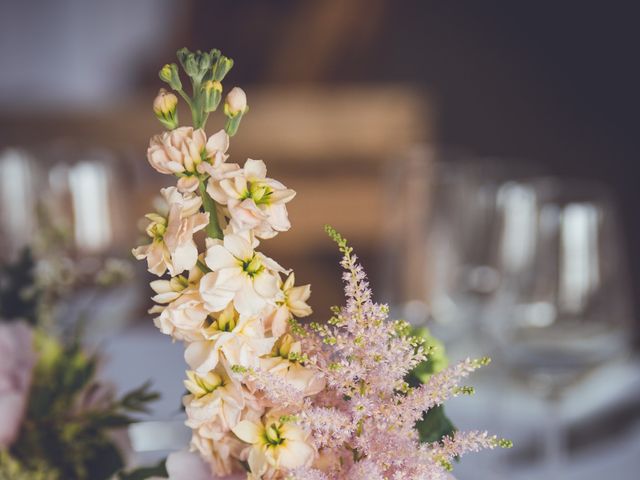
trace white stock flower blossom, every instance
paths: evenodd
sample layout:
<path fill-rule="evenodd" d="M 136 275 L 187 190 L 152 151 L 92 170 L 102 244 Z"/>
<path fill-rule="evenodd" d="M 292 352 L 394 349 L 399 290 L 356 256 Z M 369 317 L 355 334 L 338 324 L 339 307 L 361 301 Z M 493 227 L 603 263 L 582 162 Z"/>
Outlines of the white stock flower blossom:
<path fill-rule="evenodd" d="M 304 466 L 308 466 L 312 463 L 315 453 L 314 448 L 307 442 L 308 436 L 301 428 L 290 422 L 285 422 L 275 418 L 266 418 L 264 422 L 255 422 L 244 420 L 238 423 L 232 430 L 240 439 L 250 445 L 247 459 L 252 474 L 259 478 L 270 469 L 293 469 Z"/>
<path fill-rule="evenodd" d="M 257 237 L 265 239 L 274 237 L 277 233 L 289 230 L 290 224 L 286 207 L 286 203 L 293 199 L 296 192 L 285 187 L 282 183 L 266 177 L 266 166 L 262 160 L 248 159 L 242 169 L 232 175 L 217 181 L 213 179 L 208 183 L 207 191 L 212 198 L 221 205 L 227 206 L 231 218 L 230 224 L 235 232 L 252 229 Z"/>
<path fill-rule="evenodd" d="M 239 316 L 234 310 L 231 303 L 225 308 L 205 331 L 205 339 L 189 344 L 185 351 L 185 359 L 190 368 L 200 374 L 212 371 L 219 364 L 221 352 L 226 360 L 225 364 L 227 368 L 237 365 L 249 368 L 257 367 L 259 363 L 259 357 L 270 352 L 276 339 L 272 337 L 265 338 L 264 331 L 261 321 L 256 317 Z"/>
<path fill-rule="evenodd" d="M 221 311 L 232 301 L 239 314 L 249 316 L 258 314 L 269 304 L 274 305 L 279 291 L 278 286 L 278 273 L 287 271 L 274 261 L 259 252 L 255 252 L 250 236 L 246 234 L 226 234 L 223 241 L 217 240 L 210 241 L 205 257 L 205 264 L 213 271 L 204 275 L 200 283 L 200 292 L 203 299 L 212 311 Z"/>
<path fill-rule="evenodd" d="M 323 389 L 326 383 L 322 375 L 315 371 L 304 367 L 299 361 L 302 356 L 302 351 L 300 342 L 294 341 L 293 337 L 289 334 L 283 334 L 275 343 L 270 355 L 264 355 L 259 359 L 260 365 L 260 370 L 279 376 L 285 379 L 287 383 L 297 390 L 303 392 L 305 396 L 317 394 Z"/>
<path fill-rule="evenodd" d="M 157 305 L 150 309 L 148 313 L 160 313 L 154 320 L 155 326 L 163 333 L 171 336 L 175 339 L 193 342 L 204 339 L 204 333 L 205 321 L 209 313 L 204 304 L 197 289 L 190 289 L 186 293 L 182 293 L 177 299 L 165 306 Z"/>
<path fill-rule="evenodd" d="M 173 276 L 192 269 L 196 264 L 198 256 L 198 249 L 192 237 L 195 233 L 205 228 L 209 220 L 209 214 L 200 212 L 202 201 L 200 197 L 193 193 L 181 194 L 175 186 L 160 190 L 169 207 L 169 212 L 166 217 L 156 213 L 147 215 L 147 217 L 151 222 L 146 230 L 148 236 L 152 238 L 152 243 L 135 248 L 132 252 L 137 259 L 146 259 L 148 264 L 148 270 L 155 275 L 162 276 L 166 270 Z"/>
<path fill-rule="evenodd" d="M 201 436 L 197 431 L 193 431 L 191 442 L 191 449 L 199 453 L 201 457 L 205 460 L 212 470 L 215 475 L 210 480 L 245 480 L 247 476 L 246 472 L 233 474 L 233 472 L 244 471 L 238 460 L 245 445 L 231 432 L 219 439 L 215 440 Z M 184 480 L 192 480 L 190 476 Z"/>
<path fill-rule="evenodd" d="M 312 314 L 312 308 L 305 302 L 309 299 L 311 292 L 311 287 L 309 284 L 300 286 L 295 286 L 295 274 L 291 273 L 284 283 L 278 277 L 278 283 L 281 294 L 276 302 L 276 306 L 265 316 L 264 320 L 265 330 L 270 331 L 273 336 L 278 337 L 285 333 L 288 329 L 289 321 L 293 316 L 301 318 Z"/>
<path fill-rule="evenodd" d="M 195 430 L 202 436 L 216 440 L 220 439 L 227 432 L 240 421 L 240 416 L 245 406 L 244 398 L 241 386 L 232 380 L 222 367 L 218 367 L 213 371 L 200 375 L 193 371 L 186 371 L 188 379 L 184 383 L 189 392 L 183 399 L 183 403 L 187 416 L 186 425 Z"/>
<path fill-rule="evenodd" d="M 152 137 L 147 152 L 147 158 L 152 167 L 162 174 L 186 174 L 201 171 L 198 167 L 204 162 L 211 162 L 216 165 L 225 161 L 227 157 L 225 153 L 229 145 L 228 135 L 222 129 L 207 140 L 206 134 L 203 129 L 195 130 L 191 127 L 185 126 Z"/>

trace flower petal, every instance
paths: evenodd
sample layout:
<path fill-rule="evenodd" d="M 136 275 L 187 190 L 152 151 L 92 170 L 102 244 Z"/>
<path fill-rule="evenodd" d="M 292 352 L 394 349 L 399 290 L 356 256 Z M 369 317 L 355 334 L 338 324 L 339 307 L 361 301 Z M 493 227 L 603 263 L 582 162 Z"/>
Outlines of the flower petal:
<path fill-rule="evenodd" d="M 279 455 L 278 460 L 279 466 L 286 469 L 291 469 L 308 464 L 313 458 L 315 452 L 311 446 L 302 441 L 286 439 L 283 444 L 278 447 L 278 451 Z"/>
<path fill-rule="evenodd" d="M 253 422 L 246 420 L 242 420 L 244 421 L 239 422 L 236 426 L 232 428 L 233 433 L 239 438 L 245 442 L 251 444 L 258 443 L 263 430 L 263 427 Z"/>
<path fill-rule="evenodd" d="M 217 244 L 208 248 L 206 253 L 205 260 L 206 265 L 212 270 L 217 271 L 225 268 L 229 268 L 238 266 L 238 261 L 223 245 Z"/>
<path fill-rule="evenodd" d="M 225 236 L 224 241 L 224 247 L 234 256 L 238 259 L 243 260 L 250 260 L 254 253 L 253 249 L 249 240 L 238 234 L 231 234 Z"/>
<path fill-rule="evenodd" d="M 269 273 L 263 270 L 263 271 L 253 277 L 253 284 L 254 288 L 258 294 L 265 298 L 273 298 L 279 292 L 278 285 L 278 280 L 277 276 Z"/>
<path fill-rule="evenodd" d="M 201 341 L 189 344 L 185 351 L 184 358 L 190 368 L 200 374 L 204 374 L 214 369 L 218 362 L 219 354 L 214 342 L 206 341 Z"/>
<path fill-rule="evenodd" d="M 267 171 L 265 163 L 261 160 L 247 159 L 244 166 L 244 170 L 246 178 L 250 181 L 263 180 L 266 176 Z"/>

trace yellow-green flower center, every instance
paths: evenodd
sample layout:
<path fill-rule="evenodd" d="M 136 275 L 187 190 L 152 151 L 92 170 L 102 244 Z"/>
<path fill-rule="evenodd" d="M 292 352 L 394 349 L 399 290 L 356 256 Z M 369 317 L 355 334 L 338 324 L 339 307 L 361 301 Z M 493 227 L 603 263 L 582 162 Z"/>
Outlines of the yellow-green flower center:
<path fill-rule="evenodd" d="M 280 425 L 273 423 L 265 428 L 264 434 L 264 438 L 265 442 L 268 446 L 272 446 L 274 447 L 282 444 L 285 439 L 281 435 L 280 429 Z"/>
<path fill-rule="evenodd" d="M 248 182 L 246 190 L 241 197 L 241 200 L 252 199 L 256 205 L 265 205 L 270 203 L 271 197 L 273 190 L 269 186 L 262 184 L 258 182 Z"/>
<path fill-rule="evenodd" d="M 250 259 L 246 259 L 241 261 L 241 265 L 243 270 L 248 276 L 252 277 L 256 275 L 261 272 L 264 268 L 261 261 L 259 257 L 254 254 Z"/>

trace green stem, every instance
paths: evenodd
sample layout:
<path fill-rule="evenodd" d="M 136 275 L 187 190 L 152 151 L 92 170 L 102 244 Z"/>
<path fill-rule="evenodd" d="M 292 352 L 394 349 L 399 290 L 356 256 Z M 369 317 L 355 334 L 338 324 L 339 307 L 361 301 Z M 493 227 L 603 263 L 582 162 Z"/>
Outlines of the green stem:
<path fill-rule="evenodd" d="M 183 89 L 178 89 L 180 90 L 176 90 L 179 94 L 185 101 L 189 107 L 192 111 L 193 113 L 193 104 L 191 100 L 187 94 L 185 93 Z"/>
<path fill-rule="evenodd" d="M 206 228 L 205 231 L 210 238 L 219 239 L 223 239 L 223 234 L 219 225 L 218 221 L 216 205 L 215 201 L 210 197 L 206 190 L 206 179 L 200 179 L 199 190 L 205 211 L 209 213 L 209 223 Z"/>
<path fill-rule="evenodd" d="M 193 123 L 194 129 L 204 128 L 203 110 L 203 105 L 201 91 L 201 81 L 196 79 L 192 78 L 192 85 L 193 101 L 191 106 Z"/>
<path fill-rule="evenodd" d="M 200 260 L 197 260 L 197 265 L 202 272 L 206 274 L 207 273 L 211 272 L 211 269 L 208 268 L 207 265 Z"/>

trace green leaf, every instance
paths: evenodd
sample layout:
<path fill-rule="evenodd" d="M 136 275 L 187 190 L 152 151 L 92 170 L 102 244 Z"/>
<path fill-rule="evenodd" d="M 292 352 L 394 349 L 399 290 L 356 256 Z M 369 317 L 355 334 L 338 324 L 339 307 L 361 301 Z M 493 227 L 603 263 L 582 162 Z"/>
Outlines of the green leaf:
<path fill-rule="evenodd" d="M 443 437 L 452 435 L 456 430 L 456 428 L 446 415 L 443 406 L 438 406 L 432 408 L 425 413 L 422 419 L 416 423 L 416 428 L 418 431 L 421 442 L 433 442 L 440 441 Z"/>
<path fill-rule="evenodd" d="M 166 458 L 156 465 L 151 467 L 143 467 L 133 470 L 129 472 L 120 472 L 118 475 L 118 480 L 144 480 L 154 476 L 161 477 L 168 477 L 168 473 L 166 469 Z"/>
<path fill-rule="evenodd" d="M 87 472 L 86 480 L 109 480 L 113 475 L 124 467 L 124 460 L 121 454 L 115 445 L 109 441 L 104 442 L 95 446 L 83 456 L 83 470 Z"/>
<path fill-rule="evenodd" d="M 121 400 L 118 403 L 122 409 L 131 412 L 148 413 L 148 403 L 158 400 L 161 397 L 159 393 L 151 390 L 151 382 L 148 381 L 139 387 L 125 394 Z"/>

